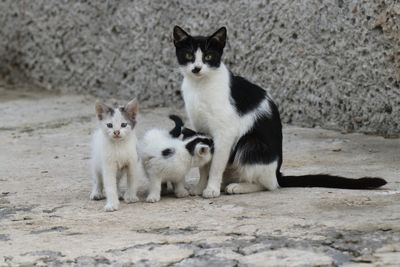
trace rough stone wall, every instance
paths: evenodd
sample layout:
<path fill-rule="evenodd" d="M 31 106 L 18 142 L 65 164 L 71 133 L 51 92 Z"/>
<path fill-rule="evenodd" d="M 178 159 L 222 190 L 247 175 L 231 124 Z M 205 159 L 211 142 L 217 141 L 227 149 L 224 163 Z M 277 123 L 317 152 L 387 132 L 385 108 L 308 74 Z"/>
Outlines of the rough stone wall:
<path fill-rule="evenodd" d="M 319 126 L 327 128 L 374 133 L 391 136 L 400 134 L 400 3 L 396 0 L 311 0 L 307 1 L 267 0 L 214 1 L 210 0 L 165 1 L 99 1 L 3 0 L 0 4 L 0 71 L 9 77 L 16 70 L 32 81 L 49 89 L 90 93 L 103 97 L 129 98 L 137 95 L 145 106 L 160 106 L 183 105 L 179 90 L 181 77 L 178 70 L 171 38 L 172 26 L 177 24 L 195 34 L 211 33 L 222 25 L 227 25 L 229 39 L 224 58 L 228 66 L 235 72 L 268 89 L 279 105 L 284 122 L 305 126 Z"/>

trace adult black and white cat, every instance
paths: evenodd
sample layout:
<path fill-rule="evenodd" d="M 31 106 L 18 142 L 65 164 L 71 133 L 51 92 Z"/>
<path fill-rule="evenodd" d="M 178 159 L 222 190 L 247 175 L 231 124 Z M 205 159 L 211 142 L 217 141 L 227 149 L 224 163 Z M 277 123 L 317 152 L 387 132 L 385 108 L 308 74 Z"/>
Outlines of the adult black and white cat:
<path fill-rule="evenodd" d="M 176 25 L 173 31 L 173 37 L 177 59 L 184 77 L 181 89 L 188 115 L 195 130 L 203 132 L 212 136 L 214 140 L 215 149 L 213 158 L 210 164 L 200 168 L 200 180 L 193 193 L 202 195 L 206 198 L 219 197 L 222 184 L 227 193 L 233 194 L 254 192 L 264 190 L 273 190 L 280 187 L 324 187 L 358 189 L 376 188 L 387 183 L 382 178 L 370 178 L 350 179 L 336 176 L 324 175 L 283 176 L 280 171 L 282 163 L 282 127 L 279 112 L 275 104 L 265 90 L 243 78 L 231 73 L 221 60 L 226 41 L 227 33 L 224 26 L 210 36 L 192 36 Z"/>

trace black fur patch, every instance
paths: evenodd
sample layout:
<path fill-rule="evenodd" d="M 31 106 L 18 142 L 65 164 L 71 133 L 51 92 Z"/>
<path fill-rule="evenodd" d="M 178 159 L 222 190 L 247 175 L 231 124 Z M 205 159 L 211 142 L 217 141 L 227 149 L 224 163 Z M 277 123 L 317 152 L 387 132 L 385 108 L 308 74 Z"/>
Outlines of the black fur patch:
<path fill-rule="evenodd" d="M 281 187 L 319 187 L 330 188 L 353 189 L 372 189 L 380 187 L 387 183 L 384 179 L 380 178 L 372 177 L 364 177 L 356 179 L 347 178 L 339 176 L 330 175 L 324 174 L 317 174 L 313 175 L 289 176 L 278 175 L 278 182 Z"/>
<path fill-rule="evenodd" d="M 172 148 L 168 148 L 163 150 L 162 149 L 161 155 L 165 158 L 167 158 L 171 156 L 175 153 L 175 150 Z"/>
<path fill-rule="evenodd" d="M 182 129 L 183 139 L 184 140 L 185 140 L 194 136 L 198 135 L 199 134 L 195 131 L 191 129 L 185 127 L 185 128 Z"/>
<path fill-rule="evenodd" d="M 197 137 L 199 138 L 195 138 L 186 144 L 186 148 L 191 155 L 194 156 L 194 152 L 195 148 L 199 143 L 209 146 L 210 148 L 211 153 L 215 152 L 214 151 L 214 143 L 212 139 L 211 138 L 207 138 Z"/>
<path fill-rule="evenodd" d="M 236 157 L 240 157 L 238 159 L 241 164 L 268 164 L 278 159 L 277 174 L 280 173 L 280 169 L 282 162 L 282 127 L 277 106 L 270 100 L 270 105 L 272 113 L 271 115 L 265 115 L 258 118 L 251 129 L 246 134 L 241 137 L 231 153 L 229 163 L 233 163 Z"/>
<path fill-rule="evenodd" d="M 231 73 L 230 81 L 231 95 L 233 102 L 232 104 L 234 105 L 239 115 L 243 115 L 257 108 L 262 101 L 266 98 L 266 91 L 260 87 L 239 76 L 235 76 Z"/>
<path fill-rule="evenodd" d="M 177 138 L 181 135 L 182 129 L 182 128 L 184 124 L 182 120 L 179 116 L 175 115 L 170 115 L 169 118 L 174 121 L 175 125 L 175 126 L 169 133 L 173 138 Z"/>

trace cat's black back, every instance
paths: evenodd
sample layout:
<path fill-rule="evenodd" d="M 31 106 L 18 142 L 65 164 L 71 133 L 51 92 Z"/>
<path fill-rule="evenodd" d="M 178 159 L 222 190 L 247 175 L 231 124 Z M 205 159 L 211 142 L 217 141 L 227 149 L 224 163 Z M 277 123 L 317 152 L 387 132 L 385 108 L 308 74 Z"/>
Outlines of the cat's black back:
<path fill-rule="evenodd" d="M 279 173 L 282 160 L 282 127 L 278 109 L 274 102 L 268 97 L 265 90 L 242 77 L 231 74 L 231 85 L 230 83 L 232 104 L 236 109 L 237 112 L 241 117 L 257 109 L 263 101 L 267 100 L 270 108 L 270 112 L 265 112 L 255 120 L 253 126 L 246 134 L 241 137 L 231 153 L 229 162 L 233 163 L 236 155 L 242 164 L 267 164 L 277 160 L 278 162 L 277 173 Z"/>

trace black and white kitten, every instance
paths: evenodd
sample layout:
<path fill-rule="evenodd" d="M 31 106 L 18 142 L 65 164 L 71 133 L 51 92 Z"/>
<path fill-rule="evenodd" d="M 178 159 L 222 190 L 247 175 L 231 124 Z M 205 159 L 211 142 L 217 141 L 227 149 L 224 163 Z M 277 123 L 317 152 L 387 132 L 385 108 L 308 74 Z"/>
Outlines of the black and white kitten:
<path fill-rule="evenodd" d="M 211 161 L 213 150 L 213 141 L 210 137 L 183 127 L 183 121 L 176 115 L 169 116 L 175 123 L 175 127 L 170 131 L 163 129 L 152 129 L 146 132 L 143 138 L 140 140 L 138 148 L 139 154 L 142 160 L 144 169 L 150 181 L 149 193 L 146 199 L 147 202 L 156 202 L 160 200 L 162 183 L 173 183 L 175 196 L 180 198 L 188 196 L 189 194 L 185 187 L 185 177 L 192 167 L 200 167 Z"/>
<path fill-rule="evenodd" d="M 219 197 L 222 183 L 226 192 L 232 194 L 254 192 L 264 190 L 273 190 L 279 187 L 304 186 L 358 189 L 375 188 L 386 184 L 385 180 L 378 178 L 372 178 L 350 179 L 328 175 L 282 176 L 280 170 L 282 163 L 282 127 L 279 112 L 276 105 L 265 90 L 243 78 L 232 74 L 221 60 L 226 41 L 227 32 L 224 26 L 210 36 L 192 36 L 176 25 L 173 31 L 173 37 L 177 59 L 184 77 L 181 87 L 186 109 L 192 124 L 196 131 L 200 131 L 212 136 L 214 140 L 215 150 L 211 163 L 200 169 L 200 180 L 194 191 L 195 194 L 201 194 L 206 198 Z"/>

